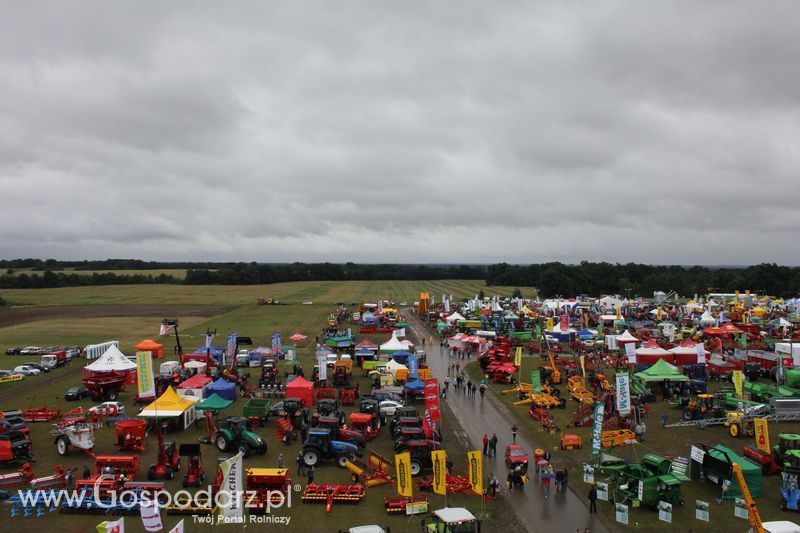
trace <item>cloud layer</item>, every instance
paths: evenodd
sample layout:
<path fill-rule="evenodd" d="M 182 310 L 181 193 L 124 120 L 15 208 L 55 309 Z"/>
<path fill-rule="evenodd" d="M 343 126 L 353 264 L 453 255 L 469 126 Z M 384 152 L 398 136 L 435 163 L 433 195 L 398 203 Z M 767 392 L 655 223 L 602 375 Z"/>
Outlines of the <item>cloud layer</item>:
<path fill-rule="evenodd" d="M 800 105 L 800 71 L 793 65 L 800 46 L 800 13 L 793 2 L 552 3 L 508 2 L 252 2 L 230 7 L 211 2 L 193 4 L 77 2 L 9 2 L 0 23 L 0 181 L 0 256 L 72 259 L 118 257 L 169 260 L 460 262 L 520 262 L 598 260 L 662 263 L 746 264 L 767 261 L 800 265 L 795 237 L 800 223 Z"/>

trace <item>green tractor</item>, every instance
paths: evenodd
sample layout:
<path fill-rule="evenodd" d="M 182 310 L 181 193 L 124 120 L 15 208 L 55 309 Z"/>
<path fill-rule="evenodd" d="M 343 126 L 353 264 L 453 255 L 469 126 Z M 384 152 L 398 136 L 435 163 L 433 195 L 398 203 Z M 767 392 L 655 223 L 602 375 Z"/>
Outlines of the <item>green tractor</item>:
<path fill-rule="evenodd" d="M 617 486 L 614 492 L 614 502 L 630 505 L 632 501 L 639 500 L 642 505 L 655 510 L 658 506 L 659 500 L 682 506 L 684 502 L 681 489 L 681 484 L 686 478 L 674 474 L 671 470 L 671 461 L 655 454 L 646 454 L 640 464 L 626 465 L 624 469 L 616 473 Z"/>
<path fill-rule="evenodd" d="M 775 458 L 775 462 L 782 468 L 786 467 L 785 463 L 787 459 L 787 452 L 794 450 L 800 450 L 800 435 L 796 434 L 779 434 L 779 443 L 773 447 L 773 454 Z"/>
<path fill-rule="evenodd" d="M 230 452 L 235 450 L 242 453 L 244 457 L 248 457 L 252 450 L 261 455 L 267 453 L 267 444 L 265 440 L 250 429 L 250 420 L 244 417 L 233 416 L 226 418 L 221 426 L 216 429 L 214 436 L 214 441 L 218 449 L 222 452 Z"/>

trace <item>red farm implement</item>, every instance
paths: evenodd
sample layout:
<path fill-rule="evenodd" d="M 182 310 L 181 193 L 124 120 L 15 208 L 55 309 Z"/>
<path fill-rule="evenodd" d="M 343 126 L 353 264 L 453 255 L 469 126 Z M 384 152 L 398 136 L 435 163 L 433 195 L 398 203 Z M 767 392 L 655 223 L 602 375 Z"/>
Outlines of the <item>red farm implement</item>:
<path fill-rule="evenodd" d="M 455 476 L 447 473 L 446 478 L 447 494 L 462 494 L 466 495 L 470 494 L 474 494 L 468 477 L 463 475 Z M 428 476 L 420 479 L 416 484 L 417 490 L 422 491 L 432 490 L 433 481 L 432 477 Z"/>
<path fill-rule="evenodd" d="M 144 451 L 147 434 L 147 428 L 146 421 L 137 419 L 126 419 L 115 422 L 116 439 L 117 437 L 116 445 L 119 450 Z"/>
<path fill-rule="evenodd" d="M 47 422 L 59 418 L 61 413 L 60 409 L 49 408 L 46 406 L 39 408 L 30 408 L 24 411 L 22 417 L 27 422 Z"/>
<path fill-rule="evenodd" d="M 385 509 L 388 514 L 406 514 L 406 507 L 410 504 L 429 504 L 428 498 L 424 497 L 414 497 L 392 496 L 384 496 L 384 505 Z"/>
<path fill-rule="evenodd" d="M 59 464 L 54 467 L 54 474 L 30 480 L 30 487 L 35 490 L 41 490 L 61 488 L 66 488 L 66 476 L 67 472 L 63 466 Z"/>
<path fill-rule="evenodd" d="M 0 475 L 0 489 L 5 489 L 28 484 L 35 477 L 31 466 L 29 463 L 25 463 L 17 472 L 9 473 Z"/>
<path fill-rule="evenodd" d="M 307 485 L 302 497 L 303 503 L 324 503 L 326 506 L 326 513 L 331 513 L 333 503 L 359 504 L 365 495 L 364 486 L 359 484 L 351 485 L 321 484 L 321 485 L 312 483 Z"/>

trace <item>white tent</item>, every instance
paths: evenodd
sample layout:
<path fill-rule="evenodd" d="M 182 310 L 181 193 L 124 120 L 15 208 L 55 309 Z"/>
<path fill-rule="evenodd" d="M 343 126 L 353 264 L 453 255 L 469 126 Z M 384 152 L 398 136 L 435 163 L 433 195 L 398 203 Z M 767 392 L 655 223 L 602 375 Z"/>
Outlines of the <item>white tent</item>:
<path fill-rule="evenodd" d="M 672 348 L 668 350 L 671 353 L 678 355 L 696 355 L 697 353 L 696 343 L 688 339 L 678 346 Z"/>
<path fill-rule="evenodd" d="M 716 319 L 712 316 L 708 310 L 707 310 L 701 315 L 699 323 L 703 326 L 712 325 L 716 324 Z"/>
<path fill-rule="evenodd" d="M 607 296 L 598 300 L 598 304 L 607 308 L 617 308 L 623 304 L 622 300 L 615 298 L 611 296 Z"/>
<path fill-rule="evenodd" d="M 639 348 L 635 350 L 636 355 L 659 356 L 667 356 L 671 353 L 658 345 L 653 341 L 651 341 L 644 346 Z"/>
<path fill-rule="evenodd" d="M 452 322 L 460 320 L 465 320 L 465 317 L 464 317 L 457 312 L 455 312 L 445 318 L 447 322 Z"/>
<path fill-rule="evenodd" d="M 136 368 L 136 364 L 125 356 L 116 346 L 111 345 L 97 360 L 85 367 L 85 369 L 94 372 L 129 371 Z"/>
<path fill-rule="evenodd" d="M 380 346 L 379 350 L 383 353 L 392 353 L 403 350 L 407 349 L 406 341 L 401 342 L 394 333 L 390 340 Z"/>
<path fill-rule="evenodd" d="M 407 366 L 397 362 L 393 359 L 385 364 L 387 370 L 394 378 L 399 370 L 403 369 L 408 370 Z"/>
<path fill-rule="evenodd" d="M 560 322 L 556 322 L 553 328 L 549 330 L 550 333 L 563 334 L 575 333 L 578 331 L 570 327 L 566 330 L 562 330 L 560 327 Z"/>
<path fill-rule="evenodd" d="M 639 342 L 639 339 L 633 336 L 630 332 L 626 330 L 623 334 L 617 337 L 617 341 L 621 344 L 629 342 Z"/>

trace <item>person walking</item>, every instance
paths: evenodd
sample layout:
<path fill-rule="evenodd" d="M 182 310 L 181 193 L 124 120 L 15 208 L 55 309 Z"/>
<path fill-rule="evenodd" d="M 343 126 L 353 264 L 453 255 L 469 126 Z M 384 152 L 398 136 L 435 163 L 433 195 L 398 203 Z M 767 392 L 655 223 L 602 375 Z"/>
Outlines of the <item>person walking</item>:
<path fill-rule="evenodd" d="M 669 416 L 667 412 L 665 411 L 661 414 L 662 427 L 666 427 L 667 424 L 669 420 Z"/>
<path fill-rule="evenodd" d="M 315 468 L 313 465 L 308 468 L 307 475 L 308 483 L 309 485 L 314 483 L 315 473 Z"/>
<path fill-rule="evenodd" d="M 447 394 L 447 390 L 446 386 L 442 386 L 440 397 L 443 399 L 446 399 Z"/>
<path fill-rule="evenodd" d="M 482 441 L 483 443 L 483 454 L 484 456 L 488 456 L 488 454 L 489 438 L 487 434 L 484 434 Z"/>
<path fill-rule="evenodd" d="M 507 477 L 506 485 L 509 492 L 513 492 L 514 484 L 514 470 L 509 470 Z"/>
<path fill-rule="evenodd" d="M 482 401 L 485 397 L 485 395 L 486 389 L 487 387 L 485 383 L 481 383 L 480 388 L 480 394 Z"/>
<path fill-rule="evenodd" d="M 489 441 L 489 456 L 492 457 L 496 455 L 497 451 L 497 445 L 498 439 L 495 433 L 493 433 L 493 434 Z"/>
<path fill-rule="evenodd" d="M 299 452 L 296 458 L 297 468 L 297 476 L 301 476 L 306 474 L 305 461 L 304 463 L 303 456 L 302 452 L 303 451 Z"/>
<path fill-rule="evenodd" d="M 568 481 L 568 468 L 564 466 L 563 471 L 562 492 L 566 492 L 567 491 Z"/>
<path fill-rule="evenodd" d="M 283 453 L 279 453 L 278 457 L 277 458 L 277 468 L 281 469 L 284 468 L 284 458 Z"/>
<path fill-rule="evenodd" d="M 496 496 L 497 490 L 499 486 L 499 481 L 494 476 L 491 472 L 488 482 L 488 492 L 491 497 L 495 498 Z"/>
<path fill-rule="evenodd" d="M 597 490 L 595 485 L 593 484 L 590 489 L 588 497 L 590 506 L 589 513 L 596 513 L 597 511 L 596 503 L 597 499 Z"/>
<path fill-rule="evenodd" d="M 542 475 L 542 481 L 541 479 L 543 490 L 545 500 L 548 499 L 550 488 L 550 482 L 552 475 L 548 472 L 544 471 Z"/>
<path fill-rule="evenodd" d="M 645 442 L 646 438 L 646 425 L 643 421 L 641 424 L 641 442 Z"/>
<path fill-rule="evenodd" d="M 555 476 L 555 480 L 556 492 L 558 493 L 562 492 L 562 488 L 564 476 L 563 471 L 560 467 L 556 472 Z"/>
<path fill-rule="evenodd" d="M 450 378 L 451 377 L 447 376 L 444 381 L 445 387 L 447 389 L 449 389 L 450 382 Z"/>
<path fill-rule="evenodd" d="M 518 430 L 518 428 L 515 423 L 511 428 L 512 436 L 512 441 L 514 445 L 515 443 Z"/>

